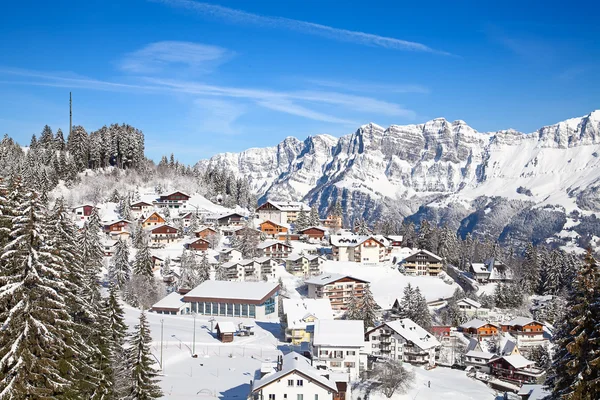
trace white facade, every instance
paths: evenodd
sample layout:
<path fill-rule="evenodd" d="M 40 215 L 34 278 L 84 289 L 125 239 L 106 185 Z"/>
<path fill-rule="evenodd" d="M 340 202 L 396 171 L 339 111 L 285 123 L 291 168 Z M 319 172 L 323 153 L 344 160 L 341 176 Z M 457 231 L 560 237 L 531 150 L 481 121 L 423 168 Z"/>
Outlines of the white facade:
<path fill-rule="evenodd" d="M 364 349 L 364 322 L 351 320 L 316 320 L 312 342 L 313 366 L 329 369 L 334 372 L 348 373 L 351 380 L 355 380 L 359 378 L 360 374 L 366 367 L 367 355 Z"/>
<path fill-rule="evenodd" d="M 458 301 L 457 304 L 460 310 L 466 314 L 470 318 L 487 318 L 490 310 L 487 308 L 482 307 L 480 303 L 474 300 L 467 298 L 465 298 Z"/>
<path fill-rule="evenodd" d="M 491 359 L 496 356 L 492 353 L 485 352 L 479 351 L 470 351 L 465 354 L 465 360 L 464 362 L 466 366 L 471 367 L 481 372 L 487 373 L 491 373 L 491 368 L 488 364 Z"/>

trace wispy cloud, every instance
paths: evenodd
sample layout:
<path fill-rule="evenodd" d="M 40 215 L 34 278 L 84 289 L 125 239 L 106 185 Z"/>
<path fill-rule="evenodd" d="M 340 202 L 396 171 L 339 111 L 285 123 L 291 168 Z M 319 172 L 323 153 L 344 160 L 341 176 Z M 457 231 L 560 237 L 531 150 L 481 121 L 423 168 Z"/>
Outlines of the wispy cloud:
<path fill-rule="evenodd" d="M 354 92 L 373 93 L 377 92 L 390 93 L 415 93 L 428 94 L 432 91 L 429 88 L 422 85 L 414 84 L 399 85 L 379 83 L 354 81 L 348 81 L 342 82 L 323 79 L 314 79 L 310 78 L 304 81 L 317 86 L 339 89 L 342 89 L 346 91 Z"/>
<path fill-rule="evenodd" d="M 343 124 L 350 126 L 356 125 L 360 122 L 327 114 L 321 111 L 316 111 L 309 106 L 321 108 L 325 106 L 338 107 L 345 111 L 366 112 L 377 115 L 383 115 L 414 119 L 416 115 L 414 111 L 405 108 L 400 105 L 370 97 L 330 91 L 288 91 L 215 85 L 189 80 L 179 80 L 156 77 L 141 77 L 134 83 L 125 83 L 99 80 L 86 77 L 67 77 L 63 74 L 42 73 L 35 71 L 4 69 L 0 68 L 0 75 L 15 75 L 27 78 L 35 78 L 20 81 L 0 80 L 0 83 L 24 85 L 63 87 L 96 90 L 122 92 L 147 92 L 180 93 L 219 99 L 244 99 L 264 108 L 318 121 Z M 231 110 L 226 110 L 225 103 L 220 103 L 224 114 Z"/>
<path fill-rule="evenodd" d="M 589 67 L 585 66 L 574 66 L 564 70 L 557 75 L 558 79 L 565 80 L 573 80 L 589 71 Z"/>
<path fill-rule="evenodd" d="M 246 113 L 247 109 L 245 105 L 234 102 L 221 99 L 205 98 L 198 98 L 193 103 L 194 106 L 190 114 L 190 129 L 213 133 L 218 133 L 228 135 L 234 135 L 242 132 L 241 128 L 236 125 L 237 120 Z"/>
<path fill-rule="evenodd" d="M 203 71 L 207 72 L 215 65 L 221 63 L 232 55 L 231 52 L 221 47 L 190 42 L 172 41 L 160 41 L 148 45 L 136 51 L 126 54 L 118 66 L 123 70 L 129 72 L 147 74 L 161 72 L 167 67 L 173 67 L 181 69 L 183 67 L 195 71 Z"/>
<path fill-rule="evenodd" d="M 325 25 L 304 21 L 281 17 L 264 16 L 222 6 L 188 0 L 150 0 L 174 7 L 188 9 L 211 18 L 218 18 L 232 23 L 253 25 L 290 30 L 340 41 L 395 50 L 422 52 L 444 55 L 452 55 L 451 53 L 431 48 L 425 44 L 363 32 L 337 28 Z"/>

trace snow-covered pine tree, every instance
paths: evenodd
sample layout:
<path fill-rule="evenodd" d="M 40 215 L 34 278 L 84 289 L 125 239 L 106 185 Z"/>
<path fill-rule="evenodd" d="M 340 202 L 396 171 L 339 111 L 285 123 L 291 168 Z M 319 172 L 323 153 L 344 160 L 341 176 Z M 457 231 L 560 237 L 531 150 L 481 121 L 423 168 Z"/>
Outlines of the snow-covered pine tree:
<path fill-rule="evenodd" d="M 308 225 L 311 226 L 319 226 L 320 224 L 320 220 L 318 210 L 316 206 L 312 206 L 310 211 Z"/>
<path fill-rule="evenodd" d="M 143 227 L 141 223 L 137 223 L 134 230 L 134 236 L 133 234 L 132 244 L 134 248 L 139 249 L 147 242 L 148 238 L 147 238 Z"/>
<path fill-rule="evenodd" d="M 118 288 L 114 283 L 110 283 L 109 288 L 109 294 L 104 303 L 104 309 L 103 313 L 106 321 L 105 328 L 108 333 L 108 339 L 110 351 L 110 366 L 112 374 L 112 383 L 113 381 L 112 392 L 114 398 L 120 399 L 124 398 L 128 391 L 130 382 L 124 346 L 127 333 L 127 326 L 124 321 L 124 312 L 119 301 Z"/>
<path fill-rule="evenodd" d="M 198 278 L 197 280 L 198 267 L 196 257 L 191 251 L 184 250 L 182 254 L 181 259 L 180 276 L 178 284 L 179 288 L 194 289 L 197 285 Z"/>
<path fill-rule="evenodd" d="M 161 276 L 168 276 L 172 274 L 171 264 L 171 260 L 170 256 L 167 256 L 164 262 L 160 272 L 161 274 Z"/>
<path fill-rule="evenodd" d="M 226 269 L 224 268 L 222 264 L 218 264 L 215 271 L 215 280 L 224 281 L 228 280 L 227 273 Z"/>
<path fill-rule="evenodd" d="M 370 328 L 375 327 L 376 323 L 378 319 L 377 312 L 378 306 L 374 299 L 371 291 L 369 286 L 367 284 L 363 291 L 362 297 L 359 298 L 359 307 L 361 319 L 364 321 L 364 327 L 365 331 Z"/>
<path fill-rule="evenodd" d="M 206 252 L 203 252 L 198 268 L 197 280 L 196 285 L 197 285 L 205 281 L 210 280 L 210 274 L 211 266 L 208 259 L 207 254 Z"/>
<path fill-rule="evenodd" d="M 560 319 L 557 328 L 554 333 L 553 341 L 556 346 L 551 371 L 545 384 L 552 388 L 552 399 L 579 399 L 590 400 L 600 398 L 600 329 L 598 329 L 600 317 L 600 270 L 589 249 L 584 264 L 573 284 L 573 289 L 568 295 L 567 304 L 564 317 Z"/>
<path fill-rule="evenodd" d="M 129 341 L 131 346 L 128 350 L 128 367 L 131 372 L 131 388 L 126 398 L 133 400 L 145 400 L 156 399 L 162 397 L 162 392 L 158 384 L 158 374 L 154 368 L 154 360 L 151 355 L 151 344 L 152 340 L 145 312 L 143 310 L 139 318 L 139 322 L 135 327 L 134 331 Z"/>
<path fill-rule="evenodd" d="M 415 304 L 416 306 L 414 310 L 412 320 L 417 324 L 426 330 L 431 332 L 432 320 L 431 314 L 429 311 L 425 297 L 421 293 L 419 287 L 417 287 L 414 292 Z"/>
<path fill-rule="evenodd" d="M 399 303 L 398 317 L 402 319 L 403 318 L 408 318 L 412 319 L 413 315 L 413 310 L 415 310 L 416 306 L 415 291 L 410 283 L 409 283 L 404 287 L 403 296 Z"/>
<path fill-rule="evenodd" d="M 144 242 L 138 250 L 136 254 L 134 263 L 133 268 L 133 274 L 149 278 L 153 278 L 153 261 L 149 246 L 147 242 Z"/>
<path fill-rule="evenodd" d="M 59 128 L 57 131 L 53 141 L 55 151 L 64 151 L 66 146 L 62 130 Z"/>
<path fill-rule="evenodd" d="M 344 318 L 350 320 L 360 320 L 362 319 L 361 304 L 360 298 L 357 296 L 353 295 L 351 298 L 349 303 L 348 303 L 346 311 L 344 315 Z"/>
<path fill-rule="evenodd" d="M 40 135 L 40 138 L 39 143 L 45 148 L 50 148 L 52 143 L 54 139 L 52 129 L 47 125 L 45 125 Z"/>
<path fill-rule="evenodd" d="M 403 246 L 411 248 L 418 246 L 418 236 L 416 232 L 414 224 L 411 222 L 403 222 L 401 226 L 400 233 L 403 237 Z"/>
<path fill-rule="evenodd" d="M 297 220 L 295 222 L 295 227 L 296 231 L 305 229 L 305 228 L 309 227 L 309 216 L 307 211 L 302 207 L 298 214 Z"/>
<path fill-rule="evenodd" d="M 72 379 L 78 368 L 72 361 L 71 355 L 80 349 L 72 347 L 72 336 L 77 334 L 72 328 L 72 320 L 67 309 L 63 278 L 65 271 L 56 268 L 51 251 L 45 244 L 47 235 L 44 219 L 44 210 L 36 193 L 32 192 L 25 193 L 21 192 L 20 205 L 15 211 L 14 225 L 10 236 L 11 240 L 4 248 L 1 258 L 3 264 L 0 273 L 0 324 L 2 328 L 0 341 L 0 398 L 14 399 L 29 398 L 55 398 L 65 394 L 76 396 L 76 386 Z"/>
<path fill-rule="evenodd" d="M 554 250 L 544 256 L 542 267 L 545 271 L 544 277 L 545 281 L 543 282 L 544 294 L 557 295 L 561 291 L 562 287 L 561 283 L 563 279 L 562 275 L 563 271 L 562 258 L 559 250 Z"/>
<path fill-rule="evenodd" d="M 115 253 L 109 271 L 109 276 L 110 280 L 116 283 L 119 288 L 123 289 L 126 282 L 130 279 L 131 273 L 131 267 L 129 259 L 129 247 L 126 241 L 119 239 L 116 245 Z"/>
<path fill-rule="evenodd" d="M 75 161 L 76 171 L 80 172 L 88 168 L 88 159 L 89 151 L 88 136 L 86 130 L 81 126 L 73 126 L 71 133 L 67 140 L 67 149 Z"/>
<path fill-rule="evenodd" d="M 531 243 L 528 243 L 524 255 L 524 259 L 521 267 L 523 280 L 523 289 L 529 294 L 534 293 L 540 279 L 540 268 L 537 250 L 535 246 Z"/>

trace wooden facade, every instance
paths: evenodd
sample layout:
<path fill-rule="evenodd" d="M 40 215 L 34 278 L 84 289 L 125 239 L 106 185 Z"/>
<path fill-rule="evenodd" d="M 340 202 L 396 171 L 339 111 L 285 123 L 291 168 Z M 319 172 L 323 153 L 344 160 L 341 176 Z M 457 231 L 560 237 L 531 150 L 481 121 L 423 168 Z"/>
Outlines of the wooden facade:
<path fill-rule="evenodd" d="M 196 237 L 205 239 L 210 236 L 213 235 L 217 235 L 217 231 L 214 229 L 209 227 L 205 227 L 195 232 L 194 233 Z"/>
<path fill-rule="evenodd" d="M 167 195 L 160 196 L 159 199 L 160 202 L 181 201 L 186 201 L 190 199 L 190 196 L 178 191 L 178 192 L 171 193 Z"/>
<path fill-rule="evenodd" d="M 320 240 L 324 238 L 325 234 L 325 230 L 317 227 L 310 227 L 299 231 L 300 234 L 308 236 L 310 238 L 312 238 Z"/>
<path fill-rule="evenodd" d="M 201 238 L 197 238 L 197 239 L 190 243 L 188 243 L 184 246 L 188 249 L 198 251 L 207 251 L 210 247 L 210 246 L 209 242 Z"/>
<path fill-rule="evenodd" d="M 286 233 L 288 232 L 288 228 L 282 225 L 276 223 L 269 220 L 263 222 L 259 225 L 260 227 L 261 232 L 265 233 L 267 235 L 274 237 L 281 233 Z"/>
<path fill-rule="evenodd" d="M 104 226 L 104 230 L 109 233 L 112 232 L 122 232 L 128 229 L 130 224 L 129 221 L 123 220 L 118 220 L 120 221 L 115 221 L 111 223 Z"/>
<path fill-rule="evenodd" d="M 157 213 L 155 212 L 143 221 L 142 226 L 143 228 L 147 228 L 152 226 L 156 226 L 161 225 L 166 223 L 165 219 Z"/>

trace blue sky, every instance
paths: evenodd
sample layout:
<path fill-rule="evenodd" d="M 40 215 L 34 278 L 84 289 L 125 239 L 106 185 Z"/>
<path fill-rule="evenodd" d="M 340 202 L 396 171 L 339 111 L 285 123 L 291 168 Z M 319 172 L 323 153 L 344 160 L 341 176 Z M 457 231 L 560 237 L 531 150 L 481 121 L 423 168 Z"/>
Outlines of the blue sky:
<path fill-rule="evenodd" d="M 596 20 L 600 7 L 593 2 L 507 1 L 482 7 L 480 2 L 454 2 L 344 1 L 223 1 L 206 3 L 183 0 L 61 1 L 46 2 L 24 0 L 3 5 L 0 23 L 0 134 L 8 133 L 24 144 L 46 124 L 68 131 L 68 92 L 73 91 L 75 122 L 92 131 L 105 124 L 125 122 L 144 130 L 148 157 L 156 159 L 173 151 L 180 160 L 191 163 L 219 152 L 274 145 L 287 136 L 303 137 L 323 133 L 339 136 L 353 132 L 359 126 L 370 121 L 382 125 L 419 123 L 442 116 L 450 120 L 461 119 L 480 131 L 514 128 L 525 132 L 600 108 L 600 27 Z"/>

